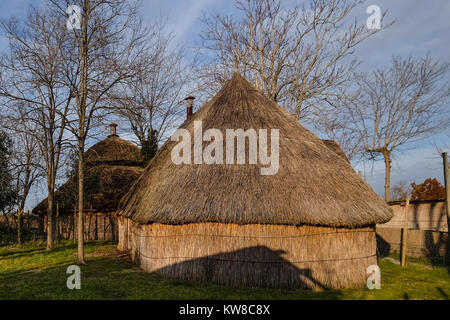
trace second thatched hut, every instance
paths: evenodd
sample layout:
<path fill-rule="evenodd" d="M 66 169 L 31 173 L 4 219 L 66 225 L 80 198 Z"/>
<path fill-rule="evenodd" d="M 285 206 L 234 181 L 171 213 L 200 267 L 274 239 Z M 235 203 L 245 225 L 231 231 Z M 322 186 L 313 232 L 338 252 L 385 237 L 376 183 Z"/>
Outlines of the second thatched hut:
<path fill-rule="evenodd" d="M 131 186 L 144 171 L 142 167 L 143 163 L 140 148 L 129 141 L 119 138 L 116 131 L 117 124 L 110 124 L 110 130 L 111 134 L 88 149 L 85 153 L 85 172 L 84 176 L 85 202 L 85 222 L 84 231 L 86 240 L 117 240 L 117 218 L 113 213 L 117 210 L 120 199 L 124 196 Z M 65 239 L 75 239 L 77 235 L 76 231 L 78 199 L 78 182 L 76 172 L 55 193 L 55 199 L 53 219 L 56 225 L 56 232 L 59 237 Z M 33 213 L 39 215 L 44 218 L 44 225 L 46 225 L 48 203 L 46 198 L 33 209 Z"/>

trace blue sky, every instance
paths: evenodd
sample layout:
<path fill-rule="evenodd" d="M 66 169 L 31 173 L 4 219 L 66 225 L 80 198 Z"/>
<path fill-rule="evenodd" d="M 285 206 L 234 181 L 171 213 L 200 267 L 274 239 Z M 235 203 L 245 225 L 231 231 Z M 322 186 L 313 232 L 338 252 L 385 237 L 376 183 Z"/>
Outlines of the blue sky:
<path fill-rule="evenodd" d="M 369 1 L 352 13 L 354 17 L 363 21 L 367 20 L 366 7 L 373 4 L 378 5 L 382 11 L 388 9 L 387 20 L 395 19 L 396 23 L 388 29 L 376 35 L 360 45 L 353 54 L 361 61 L 361 71 L 370 71 L 376 68 L 386 66 L 390 61 L 392 55 L 419 56 L 429 53 L 433 57 L 442 61 L 450 62 L 450 0 L 431 0 L 427 1 L 411 0 L 389 0 Z M 226 0 L 143 0 L 142 13 L 144 19 L 150 23 L 162 13 L 168 16 L 167 30 L 174 32 L 176 43 L 182 43 L 191 48 L 198 39 L 198 35 L 201 28 L 200 18 L 203 12 L 209 12 L 216 11 L 233 14 L 234 10 L 232 1 Z M 435 177 L 442 181 L 442 160 L 433 144 L 450 147 L 447 135 L 437 135 L 411 147 L 406 151 L 395 155 L 392 171 L 392 185 L 401 180 L 421 182 L 428 177 Z M 371 184 L 378 193 L 383 194 L 384 176 L 384 165 L 382 161 L 373 163 L 354 163 L 355 168 L 362 171 L 365 179 Z M 26 12 L 27 5 L 31 3 L 37 4 L 39 0 L 0 0 L 0 18 L 6 18 L 13 14 L 23 16 Z M 33 203 L 43 196 L 38 192 L 29 203 Z M 4 49 L 5 41 L 0 38 L 0 49 Z"/>

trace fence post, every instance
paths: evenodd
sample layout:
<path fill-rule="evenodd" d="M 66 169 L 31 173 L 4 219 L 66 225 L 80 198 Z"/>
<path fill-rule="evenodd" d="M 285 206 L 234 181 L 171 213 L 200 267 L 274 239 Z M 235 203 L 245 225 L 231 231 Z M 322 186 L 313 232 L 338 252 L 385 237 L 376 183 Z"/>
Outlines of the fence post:
<path fill-rule="evenodd" d="M 446 251 L 444 259 L 445 259 L 444 263 L 449 266 L 450 258 L 450 237 L 448 236 L 450 233 L 450 178 L 449 167 L 448 156 L 446 152 L 444 152 L 443 154 L 442 152 L 444 171 L 444 177 L 446 196 L 446 201 L 447 223 L 447 236 Z"/>
<path fill-rule="evenodd" d="M 401 259 L 401 266 L 406 266 L 406 261 L 407 241 L 408 222 L 409 214 L 409 209 L 410 199 L 409 196 L 406 200 L 404 214 L 404 220 L 402 234 L 402 240 Z"/>

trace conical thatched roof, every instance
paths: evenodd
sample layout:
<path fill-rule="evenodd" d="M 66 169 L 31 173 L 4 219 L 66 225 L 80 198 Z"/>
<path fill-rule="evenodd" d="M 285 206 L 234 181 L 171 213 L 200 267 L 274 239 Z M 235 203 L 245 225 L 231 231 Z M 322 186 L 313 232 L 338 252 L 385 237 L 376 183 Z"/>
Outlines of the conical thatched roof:
<path fill-rule="evenodd" d="M 140 150 L 136 145 L 128 141 L 124 140 L 120 138 L 116 135 L 110 135 L 105 139 L 97 143 L 87 150 L 85 154 L 85 160 L 87 164 L 108 163 L 119 163 L 138 164 L 142 163 L 142 158 Z"/>
<path fill-rule="evenodd" d="M 225 129 L 279 129 L 279 171 L 274 175 L 260 175 L 261 165 L 225 165 L 188 164 L 175 165 L 171 159 L 171 150 L 178 142 L 169 141 L 160 149 L 143 174 L 121 201 L 119 214 L 143 224 L 155 222 L 167 224 L 182 224 L 202 222 L 213 222 L 243 224 L 284 224 L 297 225 L 302 224 L 350 227 L 370 225 L 387 222 L 392 216 L 392 212 L 384 202 L 354 171 L 348 162 L 334 153 L 323 142 L 297 122 L 287 111 L 267 98 L 239 75 L 235 74 L 210 102 L 206 104 L 181 126 L 193 135 L 194 121 L 202 121 L 203 131 L 214 127 L 225 134 Z"/>
<path fill-rule="evenodd" d="M 86 168 L 85 177 L 85 208 L 90 211 L 103 213 L 116 211 L 120 200 L 142 173 L 144 169 L 140 167 L 128 166 L 99 165 Z M 78 189 L 77 180 L 73 176 L 55 192 L 55 209 L 58 202 L 60 214 L 73 213 L 74 207 L 77 203 Z M 47 213 L 48 202 L 47 197 L 35 207 L 32 212 L 41 215 Z"/>

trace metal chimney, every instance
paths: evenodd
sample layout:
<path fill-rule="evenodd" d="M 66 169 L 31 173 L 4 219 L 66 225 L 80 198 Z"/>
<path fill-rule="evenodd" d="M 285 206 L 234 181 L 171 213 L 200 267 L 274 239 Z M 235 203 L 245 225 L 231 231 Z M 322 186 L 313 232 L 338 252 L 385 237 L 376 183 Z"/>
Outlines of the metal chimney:
<path fill-rule="evenodd" d="M 187 101 L 187 119 L 189 119 L 193 114 L 193 102 L 195 99 L 196 98 L 192 96 L 188 96 L 188 97 L 184 99 Z"/>
<path fill-rule="evenodd" d="M 117 136 L 117 129 L 116 129 L 118 125 L 115 123 L 113 123 L 109 125 L 110 129 L 110 137 L 113 136 Z"/>

